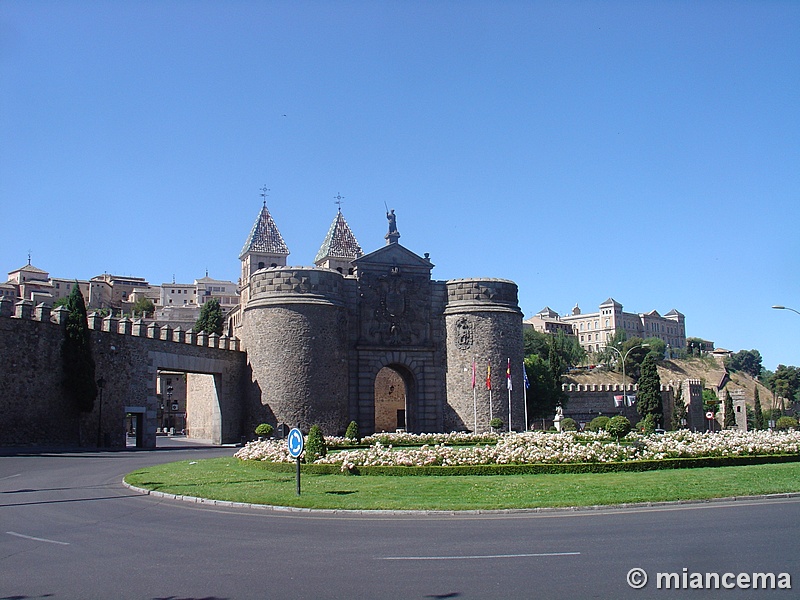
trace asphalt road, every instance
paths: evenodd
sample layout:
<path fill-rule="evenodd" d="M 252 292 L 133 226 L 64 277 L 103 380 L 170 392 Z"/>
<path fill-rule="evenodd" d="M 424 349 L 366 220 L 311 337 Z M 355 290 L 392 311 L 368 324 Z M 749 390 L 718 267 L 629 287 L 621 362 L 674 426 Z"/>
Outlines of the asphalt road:
<path fill-rule="evenodd" d="M 654 508 L 481 515 L 342 515 L 278 512 L 251 509 L 210 507 L 140 495 L 121 485 L 122 475 L 134 469 L 159 462 L 233 454 L 229 447 L 150 451 L 20 454 L 0 457 L 0 599 L 282 599 L 470 599 L 793 598 L 800 588 L 799 541 L 800 498 L 707 503 Z M 719 589 L 715 591 L 657 589 L 657 572 L 690 573 L 790 573 L 792 590 Z M 633 567 L 644 568 L 650 581 L 643 589 L 631 589 L 625 578 Z"/>

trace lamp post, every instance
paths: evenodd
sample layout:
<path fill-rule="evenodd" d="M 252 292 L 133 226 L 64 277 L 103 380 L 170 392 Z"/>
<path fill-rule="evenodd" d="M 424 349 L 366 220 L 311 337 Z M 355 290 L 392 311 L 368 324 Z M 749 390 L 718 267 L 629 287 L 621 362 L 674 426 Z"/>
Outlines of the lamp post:
<path fill-rule="evenodd" d="M 101 445 L 102 418 L 103 391 L 105 385 L 105 381 L 103 377 L 100 377 L 96 382 L 99 392 L 98 420 L 97 445 L 98 449 Z"/>
<path fill-rule="evenodd" d="M 788 310 L 796 313 L 800 316 L 800 311 L 797 310 L 793 308 L 784 306 L 782 305 L 773 305 L 772 308 L 775 309 L 784 310 Z"/>
<path fill-rule="evenodd" d="M 620 357 L 622 364 L 622 380 L 623 402 L 623 406 L 626 402 L 625 393 L 625 362 L 628 355 L 631 351 L 637 348 L 645 348 L 649 347 L 649 344 L 643 343 L 634 346 L 628 349 L 624 354 L 618 349 L 612 346 L 606 346 L 606 348 L 612 350 L 617 353 Z"/>
<path fill-rule="evenodd" d="M 167 423 L 170 430 L 173 428 L 172 405 L 171 400 L 174 388 L 169 383 L 166 389 L 167 393 L 167 411 L 168 409 L 167 418 Z"/>

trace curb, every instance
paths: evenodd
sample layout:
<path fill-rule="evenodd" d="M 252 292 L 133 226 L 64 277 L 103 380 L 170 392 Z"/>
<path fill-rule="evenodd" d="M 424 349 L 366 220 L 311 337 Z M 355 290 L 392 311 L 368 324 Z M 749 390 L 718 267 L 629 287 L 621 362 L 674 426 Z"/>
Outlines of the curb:
<path fill-rule="evenodd" d="M 357 509 L 314 509 L 308 508 L 235 502 L 172 494 L 136 487 L 122 480 L 122 484 L 127 488 L 142 494 L 164 499 L 204 505 L 231 508 L 243 508 L 285 513 L 302 513 L 328 515 L 370 515 L 424 516 L 501 515 L 522 514 L 564 513 L 594 512 L 608 510 L 620 510 L 646 508 L 658 508 L 762 500 L 800 498 L 800 492 L 793 492 L 748 496 L 738 496 L 697 500 L 681 500 L 671 501 L 630 503 L 568 507 L 547 507 L 515 509 L 444 510 L 379 510 Z"/>

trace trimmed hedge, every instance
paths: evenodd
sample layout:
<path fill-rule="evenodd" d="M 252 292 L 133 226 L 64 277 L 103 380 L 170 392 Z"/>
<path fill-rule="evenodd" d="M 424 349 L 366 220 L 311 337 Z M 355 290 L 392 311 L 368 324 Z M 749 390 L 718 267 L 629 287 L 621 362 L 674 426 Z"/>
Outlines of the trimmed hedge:
<path fill-rule="evenodd" d="M 485 465 L 433 466 L 414 467 L 396 466 L 358 466 L 349 472 L 353 475 L 390 476 L 439 476 L 549 474 L 605 473 L 612 472 L 636 472 L 669 469 L 698 468 L 800 462 L 800 454 L 728 457 L 679 458 L 658 460 L 626 461 L 601 463 L 557 463 Z M 302 464 L 301 469 L 302 473 L 321 475 L 342 474 L 340 466 L 325 464 Z M 248 461 L 252 464 L 273 472 L 295 472 L 296 467 L 295 463 L 277 463 L 265 461 Z"/>

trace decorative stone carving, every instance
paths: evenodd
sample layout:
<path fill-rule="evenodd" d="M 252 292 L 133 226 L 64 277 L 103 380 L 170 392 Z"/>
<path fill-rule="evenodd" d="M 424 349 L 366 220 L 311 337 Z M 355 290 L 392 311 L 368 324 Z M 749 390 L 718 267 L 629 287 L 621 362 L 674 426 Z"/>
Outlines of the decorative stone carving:
<path fill-rule="evenodd" d="M 463 350 L 469 349 L 473 343 L 473 334 L 472 327 L 469 321 L 466 317 L 461 317 L 456 323 L 456 343 L 458 347 Z"/>
<path fill-rule="evenodd" d="M 364 273 L 359 279 L 362 302 L 362 320 L 361 333 L 362 343 L 393 346 L 405 345 L 420 346 L 429 344 L 429 281 L 425 276 L 404 274 L 399 267 L 391 267 L 387 274 Z"/>

